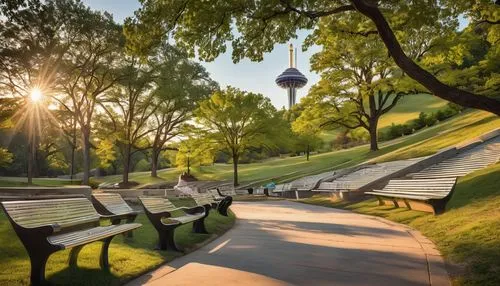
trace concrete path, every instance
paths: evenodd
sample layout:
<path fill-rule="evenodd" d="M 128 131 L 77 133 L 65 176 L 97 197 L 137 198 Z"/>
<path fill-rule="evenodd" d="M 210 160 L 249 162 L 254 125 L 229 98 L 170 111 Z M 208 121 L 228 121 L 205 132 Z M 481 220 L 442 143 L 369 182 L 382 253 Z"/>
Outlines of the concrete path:
<path fill-rule="evenodd" d="M 356 214 L 346 211 L 285 201 L 267 201 L 265 202 L 236 202 L 231 208 L 238 218 L 236 224 L 232 230 L 206 246 L 192 253 L 177 259 L 165 266 L 134 281 L 130 285 L 257 285 L 449 285 L 450 283 L 441 258 L 431 242 L 417 232 L 403 226 L 378 218 Z"/>

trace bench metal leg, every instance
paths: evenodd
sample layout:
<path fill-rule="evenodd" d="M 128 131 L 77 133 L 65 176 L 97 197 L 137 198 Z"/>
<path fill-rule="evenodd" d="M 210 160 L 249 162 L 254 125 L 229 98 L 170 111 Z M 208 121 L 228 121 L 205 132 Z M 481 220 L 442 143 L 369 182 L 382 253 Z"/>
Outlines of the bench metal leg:
<path fill-rule="evenodd" d="M 174 229 L 168 229 L 161 232 L 159 232 L 159 247 L 157 247 L 161 250 L 170 250 L 180 252 L 175 243 L 174 236 Z"/>
<path fill-rule="evenodd" d="M 47 253 L 40 252 L 36 253 L 30 253 L 31 273 L 30 279 L 31 285 L 46 285 L 47 283 L 45 279 L 45 270 L 47 261 L 51 253 Z"/>
<path fill-rule="evenodd" d="M 195 233 L 204 234 L 208 234 L 207 230 L 206 230 L 204 222 L 205 218 L 206 217 L 203 217 L 193 222 L 192 231 Z"/>
<path fill-rule="evenodd" d="M 227 211 L 229 207 L 232 203 L 232 197 L 230 196 L 226 196 L 219 204 L 218 211 L 221 215 L 225 216 L 229 216 L 228 215 Z"/>
<path fill-rule="evenodd" d="M 108 256 L 109 246 L 111 242 L 111 241 L 114 237 L 114 235 L 103 240 L 103 244 L 101 249 L 100 260 L 100 265 L 101 269 L 105 270 L 109 269 L 109 263 Z"/>
<path fill-rule="evenodd" d="M 133 231 L 131 230 L 125 233 L 124 234 L 125 237 L 128 238 L 132 238 L 133 236 Z M 135 221 L 136 217 L 136 216 L 132 217 L 127 218 L 126 223 L 133 223 Z"/>
<path fill-rule="evenodd" d="M 84 246 L 85 245 L 80 245 L 82 246 L 77 246 L 71 249 L 68 261 L 68 264 L 72 267 L 78 266 L 77 265 L 78 256 Z"/>

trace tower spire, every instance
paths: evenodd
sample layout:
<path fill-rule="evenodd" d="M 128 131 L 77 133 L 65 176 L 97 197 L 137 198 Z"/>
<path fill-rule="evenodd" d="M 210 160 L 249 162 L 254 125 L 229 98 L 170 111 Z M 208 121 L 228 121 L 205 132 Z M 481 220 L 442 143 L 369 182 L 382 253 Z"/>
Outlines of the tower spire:
<path fill-rule="evenodd" d="M 290 44 L 289 47 L 289 60 L 290 68 L 293 68 L 294 67 L 293 60 L 293 44 Z"/>

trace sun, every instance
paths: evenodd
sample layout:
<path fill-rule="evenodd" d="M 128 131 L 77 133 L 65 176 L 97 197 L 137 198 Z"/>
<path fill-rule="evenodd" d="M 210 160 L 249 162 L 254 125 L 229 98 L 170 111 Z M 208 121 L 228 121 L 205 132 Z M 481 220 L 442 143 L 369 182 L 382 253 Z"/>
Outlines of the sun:
<path fill-rule="evenodd" d="M 42 98 L 42 93 L 40 89 L 38 88 L 33 88 L 30 95 L 32 102 L 36 102 L 35 103 L 39 102 Z"/>

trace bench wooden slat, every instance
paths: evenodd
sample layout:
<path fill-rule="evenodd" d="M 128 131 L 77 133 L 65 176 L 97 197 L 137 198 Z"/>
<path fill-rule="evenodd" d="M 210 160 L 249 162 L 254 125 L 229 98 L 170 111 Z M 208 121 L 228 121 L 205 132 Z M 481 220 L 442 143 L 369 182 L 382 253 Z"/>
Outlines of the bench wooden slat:
<path fill-rule="evenodd" d="M 135 223 L 131 223 L 127 224 L 114 225 L 106 226 L 102 226 L 84 230 L 53 236 L 49 237 L 48 240 L 51 244 L 57 245 L 61 245 L 64 249 L 86 244 L 92 242 L 100 240 L 107 237 L 112 236 L 126 232 L 137 228 L 141 226 L 141 224 Z"/>
<path fill-rule="evenodd" d="M 99 202 L 111 213 L 119 215 L 120 214 L 126 214 L 134 212 L 134 211 L 123 199 L 119 194 L 113 194 L 104 193 L 100 194 L 93 194 L 93 198 L 97 200 Z"/>

